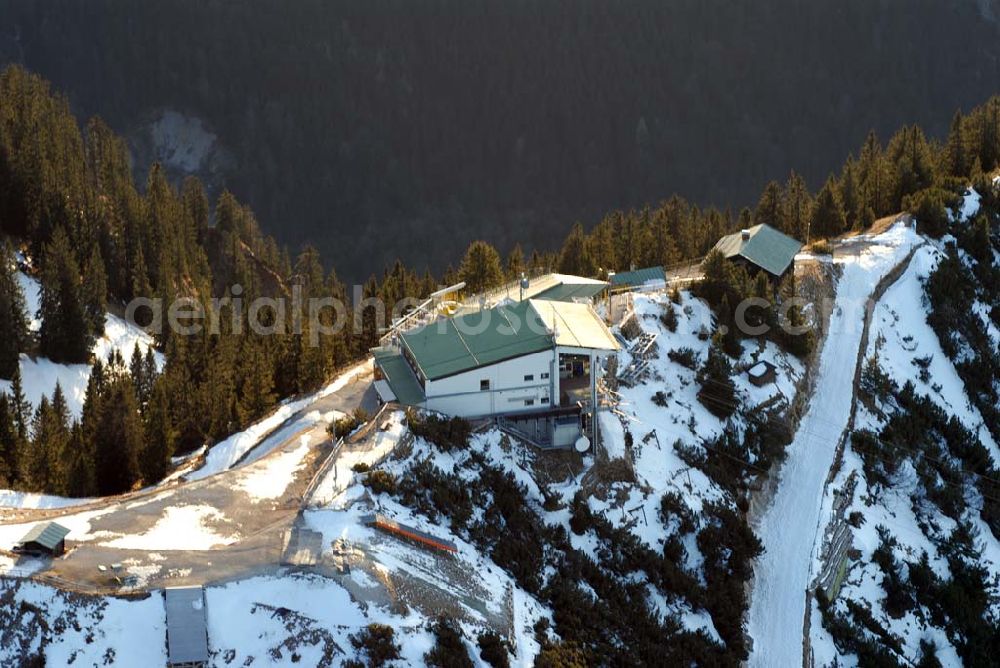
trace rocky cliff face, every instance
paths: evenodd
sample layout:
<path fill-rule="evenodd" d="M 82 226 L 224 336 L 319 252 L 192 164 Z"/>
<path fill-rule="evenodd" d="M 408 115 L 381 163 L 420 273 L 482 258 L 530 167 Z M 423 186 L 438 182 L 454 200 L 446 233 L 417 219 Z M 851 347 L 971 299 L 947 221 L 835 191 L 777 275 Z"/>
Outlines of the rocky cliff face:
<path fill-rule="evenodd" d="M 137 180 L 141 183 L 145 178 L 144 170 L 154 162 L 159 162 L 166 170 L 172 180 L 179 181 L 190 174 L 199 177 L 205 185 L 211 199 L 222 189 L 226 176 L 238 168 L 231 152 L 223 146 L 217 134 L 211 130 L 202 118 L 170 108 L 164 108 L 150 112 L 129 129 L 127 136 Z"/>

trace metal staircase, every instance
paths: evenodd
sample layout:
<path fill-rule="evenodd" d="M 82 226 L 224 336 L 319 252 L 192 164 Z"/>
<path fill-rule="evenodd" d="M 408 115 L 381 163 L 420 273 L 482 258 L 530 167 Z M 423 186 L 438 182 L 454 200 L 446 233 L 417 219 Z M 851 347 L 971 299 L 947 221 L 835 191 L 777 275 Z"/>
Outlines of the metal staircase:
<path fill-rule="evenodd" d="M 659 334 L 643 331 L 631 344 L 628 350 L 632 362 L 618 374 L 618 382 L 626 386 L 634 384 L 648 368 L 655 351 L 654 346 Z"/>

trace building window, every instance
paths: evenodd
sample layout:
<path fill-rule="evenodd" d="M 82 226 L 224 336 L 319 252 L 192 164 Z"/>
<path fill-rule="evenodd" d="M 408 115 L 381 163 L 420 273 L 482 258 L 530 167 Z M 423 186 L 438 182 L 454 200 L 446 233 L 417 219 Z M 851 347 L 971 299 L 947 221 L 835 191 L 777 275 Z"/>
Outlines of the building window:
<path fill-rule="evenodd" d="M 544 372 L 540 374 L 540 378 L 544 380 L 545 379 L 549 379 L 550 374 L 548 372 Z"/>
<path fill-rule="evenodd" d="M 488 391 L 490 388 L 490 382 L 488 379 L 484 379 L 480 381 L 480 391 Z"/>
<path fill-rule="evenodd" d="M 549 403 L 549 398 L 547 397 L 543 397 L 540 399 L 540 403 L 545 404 Z"/>
<path fill-rule="evenodd" d="M 525 375 L 524 376 L 524 381 L 533 381 L 534 377 L 534 375 L 532 374 L 527 374 Z"/>
<path fill-rule="evenodd" d="M 534 399 L 528 399 L 524 401 L 524 405 L 527 406 L 532 406 L 536 403 Z"/>

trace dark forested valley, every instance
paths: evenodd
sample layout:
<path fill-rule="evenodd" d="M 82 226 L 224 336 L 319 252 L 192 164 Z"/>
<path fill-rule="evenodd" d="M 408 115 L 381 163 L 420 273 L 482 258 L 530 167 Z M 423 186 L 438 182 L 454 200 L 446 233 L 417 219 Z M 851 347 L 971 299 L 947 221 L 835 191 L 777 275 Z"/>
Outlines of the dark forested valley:
<path fill-rule="evenodd" d="M 591 226 L 610 210 L 655 204 L 678 191 L 699 205 L 733 209 L 755 204 L 765 181 L 796 169 L 815 192 L 872 128 L 885 140 L 900 124 L 918 122 L 932 138 L 945 138 L 955 107 L 967 110 L 993 94 L 1000 76 L 997 3 L 990 0 L 890 3 L 853 0 L 845 2 L 601 2 L 594 0 L 403 2 L 399 0 L 210 2 L 147 0 L 142 3 L 5 0 L 0 3 L 0 62 L 18 62 L 51 80 L 81 119 L 98 113 L 113 129 L 129 138 L 140 184 L 157 150 L 139 150 L 141 130 L 165 108 L 199 119 L 217 139 L 227 158 L 202 167 L 213 200 L 225 186 L 254 209 L 263 229 L 293 250 L 312 242 L 344 280 L 359 281 L 401 257 L 408 266 L 440 273 L 473 239 L 484 238 L 505 253 L 519 241 L 526 250 L 555 250 L 575 221 Z"/>

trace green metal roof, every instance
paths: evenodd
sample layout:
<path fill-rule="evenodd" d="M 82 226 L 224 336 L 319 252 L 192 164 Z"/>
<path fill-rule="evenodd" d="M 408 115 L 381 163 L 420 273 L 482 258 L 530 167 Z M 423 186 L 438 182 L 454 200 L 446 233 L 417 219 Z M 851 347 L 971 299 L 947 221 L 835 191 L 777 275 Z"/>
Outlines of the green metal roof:
<path fill-rule="evenodd" d="M 726 258 L 739 256 L 778 277 L 785 272 L 803 245 L 798 241 L 765 224 L 759 224 L 746 230 L 748 238 L 744 238 L 743 231 L 722 237 L 716 244 L 715 249 L 721 251 Z"/>
<path fill-rule="evenodd" d="M 653 281 L 665 282 L 665 269 L 661 266 L 655 266 L 616 273 L 608 278 L 613 287 L 633 287 L 640 286 Z"/>
<path fill-rule="evenodd" d="M 441 318 L 421 328 L 400 334 L 403 344 L 410 352 L 425 376 L 432 381 L 471 369 L 551 348 L 553 341 L 528 300 L 451 318 Z"/>
<path fill-rule="evenodd" d="M 478 312 L 438 319 L 420 328 L 399 334 L 403 345 L 425 378 L 435 380 L 524 355 L 551 349 L 556 345 L 603 350 L 615 350 L 620 347 L 600 318 L 589 305 L 570 302 L 531 299 L 498 306 Z M 389 383 L 395 393 L 395 385 Z"/>
<path fill-rule="evenodd" d="M 550 301 L 560 301 L 569 302 L 578 299 L 584 299 L 589 300 L 604 290 L 607 284 L 603 283 L 586 283 L 582 284 L 568 283 L 562 283 L 553 287 L 547 289 L 532 297 L 534 299 L 538 299 Z"/>
<path fill-rule="evenodd" d="M 34 525 L 19 542 L 20 546 L 31 543 L 36 543 L 50 550 L 54 550 L 70 531 L 68 528 L 53 522 L 45 522 Z"/>
<path fill-rule="evenodd" d="M 416 406 L 422 404 L 425 399 L 423 390 L 407 362 L 398 351 L 387 349 L 375 349 L 374 354 L 375 360 L 385 375 L 391 389 L 400 403 L 404 405 Z"/>

